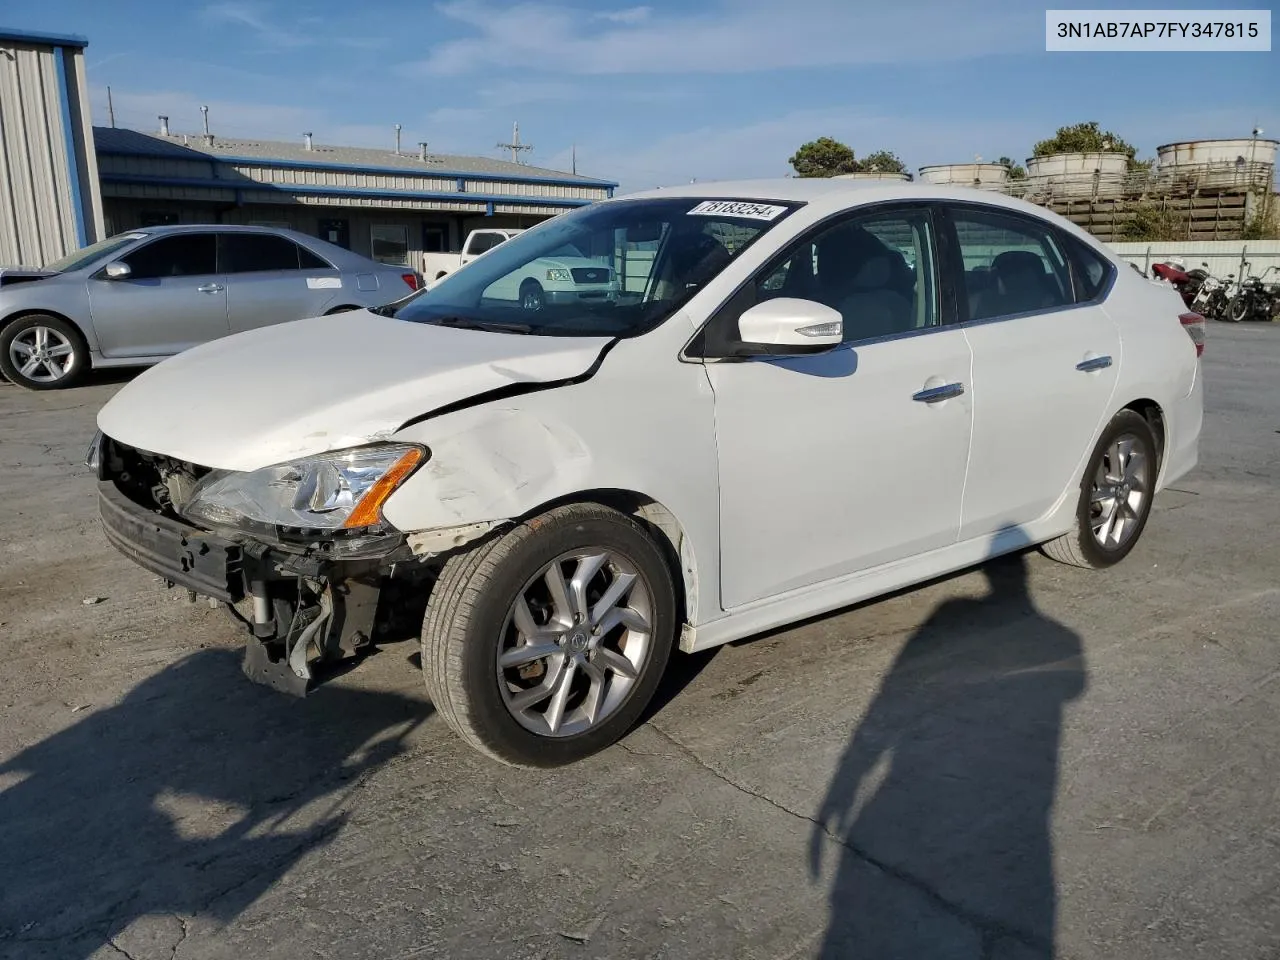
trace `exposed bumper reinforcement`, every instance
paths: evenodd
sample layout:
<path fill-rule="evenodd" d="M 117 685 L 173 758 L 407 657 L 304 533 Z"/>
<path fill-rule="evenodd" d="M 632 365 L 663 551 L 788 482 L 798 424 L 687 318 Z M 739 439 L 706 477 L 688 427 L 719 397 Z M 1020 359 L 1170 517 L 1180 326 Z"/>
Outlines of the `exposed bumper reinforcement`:
<path fill-rule="evenodd" d="M 100 513 L 105 535 L 113 546 L 140 566 L 177 585 L 227 603 L 235 602 L 243 597 L 243 579 L 240 573 L 243 553 L 238 545 L 148 510 L 132 502 L 109 479 L 98 483 Z"/>

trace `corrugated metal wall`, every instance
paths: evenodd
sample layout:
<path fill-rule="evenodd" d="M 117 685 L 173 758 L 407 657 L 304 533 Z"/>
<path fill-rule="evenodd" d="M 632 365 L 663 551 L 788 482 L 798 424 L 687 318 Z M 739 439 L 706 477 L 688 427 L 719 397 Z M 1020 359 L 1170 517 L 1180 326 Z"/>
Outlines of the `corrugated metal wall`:
<path fill-rule="evenodd" d="M 1149 269 L 1149 265 L 1173 259 L 1181 259 L 1189 270 L 1208 264 L 1206 268 L 1213 275 L 1221 278 L 1229 274 L 1240 274 L 1242 260 L 1249 262 L 1248 274 L 1257 276 L 1273 265 L 1280 267 L 1280 241 L 1175 241 L 1171 242 L 1112 242 L 1107 245 L 1126 260 L 1144 269 Z M 1272 282 L 1280 280 L 1273 271 L 1270 278 Z"/>
<path fill-rule="evenodd" d="M 0 39 L 0 264 L 42 265 L 99 238 L 101 215 L 93 204 L 97 193 L 97 170 L 93 163 L 87 101 L 84 95 L 82 54 L 78 49 Z"/>

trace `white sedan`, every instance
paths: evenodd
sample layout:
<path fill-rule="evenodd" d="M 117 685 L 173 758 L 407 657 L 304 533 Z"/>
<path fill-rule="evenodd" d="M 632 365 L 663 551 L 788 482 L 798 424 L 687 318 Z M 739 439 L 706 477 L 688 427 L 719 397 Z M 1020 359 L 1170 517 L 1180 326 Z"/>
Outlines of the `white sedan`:
<path fill-rule="evenodd" d="M 805 179 L 692 185 L 603 202 L 551 220 L 514 238 L 429 291 L 388 307 L 257 329 L 193 349 L 144 373 L 104 406 L 92 452 L 106 534 L 127 556 L 172 583 L 224 602 L 246 626 L 249 676 L 303 694 L 319 661 L 354 656 L 406 626 L 421 638 L 426 687 L 439 714 L 474 747 L 509 764 L 548 766 L 577 760 L 620 739 L 645 710 L 673 651 L 701 651 L 1035 545 L 1060 561 L 1103 569 L 1135 549 L 1157 492 L 1194 467 L 1201 425 L 1203 324 L 1168 286 L 1140 278 L 1091 236 L 1046 210 L 996 194 L 936 186 Z M 625 280 L 626 297 L 541 302 L 537 309 L 485 295 L 568 245 Z"/>

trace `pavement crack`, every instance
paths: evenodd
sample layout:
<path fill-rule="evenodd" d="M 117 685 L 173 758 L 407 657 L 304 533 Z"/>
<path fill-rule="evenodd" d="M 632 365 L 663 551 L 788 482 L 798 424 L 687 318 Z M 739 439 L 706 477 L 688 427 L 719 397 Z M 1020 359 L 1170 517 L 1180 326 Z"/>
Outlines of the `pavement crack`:
<path fill-rule="evenodd" d="M 831 842 L 847 850 L 855 857 L 874 869 L 914 890 L 940 909 L 976 930 L 984 939 L 1007 938 L 1037 952 L 1052 954 L 1052 944 L 1010 926 L 995 918 L 978 914 L 948 899 L 925 881 L 873 855 L 848 838 L 833 832 L 823 823 L 812 817 L 792 809 L 768 796 L 730 778 L 702 759 L 688 746 L 649 720 L 645 725 L 673 746 L 691 762 L 740 793 L 764 802 L 788 816 L 816 827 Z M 639 756 L 644 754 L 629 751 Z"/>
<path fill-rule="evenodd" d="M 131 955 L 131 954 L 116 943 L 114 939 L 107 939 L 105 944 L 117 953 L 128 960 L 138 960 Z"/>
<path fill-rule="evenodd" d="M 175 960 L 179 949 L 186 940 L 188 936 L 189 932 L 188 922 L 186 918 L 177 914 L 173 914 L 180 924 L 181 930 L 180 936 L 173 947 L 171 953 L 170 960 Z"/>

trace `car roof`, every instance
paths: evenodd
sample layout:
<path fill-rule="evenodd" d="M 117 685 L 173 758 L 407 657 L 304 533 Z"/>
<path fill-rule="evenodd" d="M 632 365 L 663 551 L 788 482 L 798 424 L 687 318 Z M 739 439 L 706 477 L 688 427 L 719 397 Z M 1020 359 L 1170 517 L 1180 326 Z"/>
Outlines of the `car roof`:
<path fill-rule="evenodd" d="M 329 260 L 338 268 L 389 269 L 401 269 L 374 261 L 355 252 L 302 232 L 287 228 L 230 224 L 175 224 L 151 226 L 122 231 L 117 235 L 135 235 L 151 237 L 158 237 L 188 233 L 206 233 L 211 232 L 249 234 L 264 234 L 286 237 Z"/>
<path fill-rule="evenodd" d="M 785 177 L 781 178 L 707 182 L 698 182 L 628 194 L 603 203 L 637 199 L 691 198 L 706 199 L 735 199 L 760 202 L 803 203 L 822 215 L 864 204 L 891 202 L 896 200 L 973 202 L 1026 214 L 1048 222 L 1070 233 L 1110 258 L 1114 255 L 1094 237 L 1078 225 L 1042 206 L 994 191 L 967 187 L 899 180 Z"/>
<path fill-rule="evenodd" d="M 121 230 L 121 234 L 142 233 L 153 236 L 197 232 L 256 233 L 288 236 L 293 239 L 302 239 L 309 240 L 316 239 L 298 231 L 286 228 L 230 224 L 207 224 L 182 224 L 147 226 L 132 230 Z"/>

